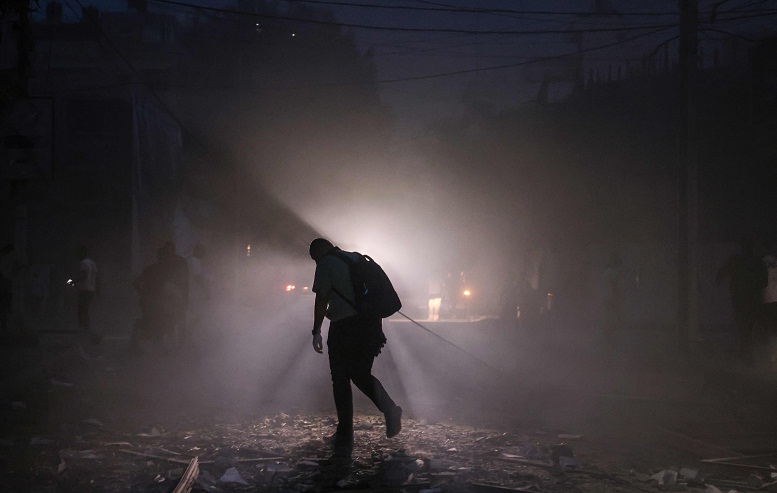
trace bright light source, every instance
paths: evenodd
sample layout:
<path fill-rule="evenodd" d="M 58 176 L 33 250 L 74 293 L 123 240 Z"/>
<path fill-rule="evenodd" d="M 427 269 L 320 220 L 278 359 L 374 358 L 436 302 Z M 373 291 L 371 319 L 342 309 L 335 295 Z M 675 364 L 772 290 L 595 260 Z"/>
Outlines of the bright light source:
<path fill-rule="evenodd" d="M 463 292 L 464 296 L 468 296 L 467 297 L 471 296 L 472 293 L 471 292 L 469 289 L 465 289 Z"/>
<path fill-rule="evenodd" d="M 285 291 L 288 292 L 294 291 L 296 288 L 296 286 L 292 284 L 290 284 L 285 287 Z"/>
<path fill-rule="evenodd" d="M 246 256 L 249 257 L 251 256 L 251 244 L 248 244 L 246 248 Z"/>

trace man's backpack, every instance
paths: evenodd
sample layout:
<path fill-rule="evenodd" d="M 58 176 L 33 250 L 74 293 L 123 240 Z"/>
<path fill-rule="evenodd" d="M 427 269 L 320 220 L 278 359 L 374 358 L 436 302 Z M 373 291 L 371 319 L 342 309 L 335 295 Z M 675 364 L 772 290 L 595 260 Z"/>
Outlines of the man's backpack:
<path fill-rule="evenodd" d="M 386 318 L 392 315 L 401 309 L 401 302 L 390 280 L 382 268 L 370 256 L 359 254 L 360 260 L 354 260 L 347 255 L 333 252 L 333 254 L 346 263 L 349 268 L 350 277 L 356 301 L 353 303 L 335 289 L 335 293 L 347 302 L 362 316 Z"/>

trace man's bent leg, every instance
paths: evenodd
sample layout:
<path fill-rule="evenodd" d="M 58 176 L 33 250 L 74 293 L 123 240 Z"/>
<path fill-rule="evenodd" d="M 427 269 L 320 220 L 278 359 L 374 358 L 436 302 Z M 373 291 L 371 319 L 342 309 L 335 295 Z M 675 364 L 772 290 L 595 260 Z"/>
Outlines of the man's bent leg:
<path fill-rule="evenodd" d="M 343 340 L 343 333 L 337 328 L 335 324 L 331 324 L 327 344 L 334 399 L 338 418 L 337 435 L 351 439 L 353 432 L 353 404 L 351 384 L 350 366 L 346 356 L 347 350 L 347 341 Z"/>
<path fill-rule="evenodd" d="M 92 297 L 92 292 L 84 290 L 79 290 L 77 294 L 77 317 L 80 328 L 90 329 L 89 307 Z"/>
<path fill-rule="evenodd" d="M 384 414 L 392 411 L 396 405 L 378 379 L 371 374 L 374 357 L 369 355 L 360 355 L 352 359 L 352 370 L 351 379 L 360 391 L 364 393 L 377 407 Z"/>
<path fill-rule="evenodd" d="M 390 438 L 398 434 L 401 429 L 401 423 L 402 409 L 396 405 L 378 379 L 371 374 L 372 365 L 374 360 L 374 356 L 362 355 L 352 360 L 352 373 L 351 378 L 354 383 L 376 406 L 384 415 L 386 422 L 386 435 Z"/>

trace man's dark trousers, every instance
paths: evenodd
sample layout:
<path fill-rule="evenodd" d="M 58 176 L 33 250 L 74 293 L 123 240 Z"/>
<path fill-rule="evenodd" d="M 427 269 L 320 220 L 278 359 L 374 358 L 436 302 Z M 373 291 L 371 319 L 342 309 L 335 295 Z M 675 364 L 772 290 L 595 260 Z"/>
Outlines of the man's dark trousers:
<path fill-rule="evenodd" d="M 330 369 L 332 380 L 334 397 L 338 419 L 337 435 L 344 437 L 351 437 L 353 433 L 353 403 L 351 383 L 352 381 L 376 406 L 384 414 L 392 412 L 396 406 L 378 379 L 371 374 L 373 363 L 385 341 L 381 327 L 382 322 L 380 318 L 365 318 L 355 316 L 331 322 L 327 341 Z"/>
<path fill-rule="evenodd" d="M 88 329 L 90 328 L 90 321 L 89 308 L 94 295 L 94 292 L 87 290 L 79 290 L 77 294 L 77 317 L 79 325 L 83 328 Z"/>

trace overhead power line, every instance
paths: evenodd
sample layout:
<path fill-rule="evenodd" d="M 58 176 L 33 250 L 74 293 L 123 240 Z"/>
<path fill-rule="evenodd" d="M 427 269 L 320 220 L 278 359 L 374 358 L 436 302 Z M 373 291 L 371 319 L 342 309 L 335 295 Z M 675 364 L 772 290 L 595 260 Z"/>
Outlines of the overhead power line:
<path fill-rule="evenodd" d="M 414 76 L 402 78 L 378 80 L 378 83 L 392 83 L 423 80 L 488 71 L 500 70 L 509 68 L 513 68 L 530 64 L 562 59 L 582 53 L 600 50 L 627 43 L 646 36 L 657 34 L 671 28 L 669 26 L 646 33 L 643 33 L 620 41 L 609 43 L 559 55 L 540 57 L 515 63 L 487 67 L 483 67 L 419 76 Z"/>
<path fill-rule="evenodd" d="M 671 28 L 680 26 L 677 22 L 666 24 L 657 24 L 623 27 L 574 29 L 513 30 L 479 30 L 448 28 L 417 28 L 397 26 L 380 26 L 300 18 L 296 17 L 271 14 L 256 13 L 230 9 L 198 5 L 175 0 L 150 0 L 156 3 L 168 5 L 174 5 L 193 9 L 258 18 L 297 22 L 309 24 L 342 27 L 356 29 L 402 32 L 474 34 L 481 35 L 535 35 L 614 32 L 623 32 L 639 30 Z"/>
<path fill-rule="evenodd" d="M 307 4 L 357 8 L 377 10 L 410 11 L 418 11 L 469 14 L 505 14 L 589 17 L 619 17 L 623 18 L 630 17 L 679 17 L 679 11 L 617 12 L 619 11 L 606 12 L 564 11 L 505 9 L 458 7 L 440 4 L 433 4 L 429 7 L 398 5 L 386 5 L 345 1 L 341 2 L 334 0 L 283 0 L 291 4 Z M 772 15 L 774 9 L 752 10 L 748 8 L 765 3 L 767 0 L 729 10 L 719 11 L 715 8 L 707 12 L 700 12 L 700 17 L 705 17 L 747 13 L 751 16 Z"/>
<path fill-rule="evenodd" d="M 342 2 L 330 0 L 284 0 L 292 4 L 311 4 L 386 10 L 400 10 L 457 13 L 500 14 L 545 15 L 608 17 L 624 17 L 637 16 L 642 17 L 671 16 L 678 17 L 680 13 L 676 11 L 642 12 L 635 12 L 621 13 L 617 12 L 603 13 L 599 12 L 547 11 L 508 9 L 474 8 L 446 6 L 429 7 L 413 6 L 384 5 L 372 3 Z"/>
<path fill-rule="evenodd" d="M 386 84 L 410 81 L 426 80 L 482 72 L 500 70 L 548 61 L 557 60 L 583 53 L 601 50 L 620 45 L 648 36 L 654 35 L 678 26 L 674 23 L 654 26 L 650 32 L 642 33 L 621 40 L 558 55 L 534 58 L 515 63 L 423 75 L 389 79 L 380 79 L 374 82 L 381 84 Z M 158 3 L 214 12 L 234 14 L 263 18 L 268 18 L 355 28 L 355 25 L 326 21 L 307 20 L 284 16 L 253 13 L 228 9 L 202 6 L 174 0 L 151 0 Z M 578 30 L 522 31 L 508 32 L 504 31 L 493 31 L 497 34 L 542 34 L 557 33 L 566 34 L 578 32 L 599 32 L 603 30 L 591 29 Z M 377 29 L 401 31 L 415 31 L 430 32 L 423 29 L 401 28 L 385 28 L 373 26 L 356 26 L 368 29 Z M 137 78 L 141 77 L 128 61 L 106 36 L 112 47 L 135 74 Z M 443 29 L 436 32 L 453 32 L 462 34 L 483 34 L 492 32 L 480 31 L 448 30 Z M 770 11 L 768 15 L 777 15 L 777 10 Z M 634 30 L 638 28 L 624 28 L 616 30 Z M 638 29 L 647 29 L 649 26 L 643 26 Z M 605 29 L 602 31 L 611 31 L 614 29 Z M 154 94 L 156 98 L 164 105 L 162 101 Z M 82 6 L 79 0 L 75 0 L 78 4 Z M 314 1 L 312 0 L 295 0 L 299 1 Z M 332 85 L 334 84 L 322 84 L 322 86 Z M 340 83 L 335 85 L 349 85 Z M 104 37 L 106 34 L 100 30 Z"/>

